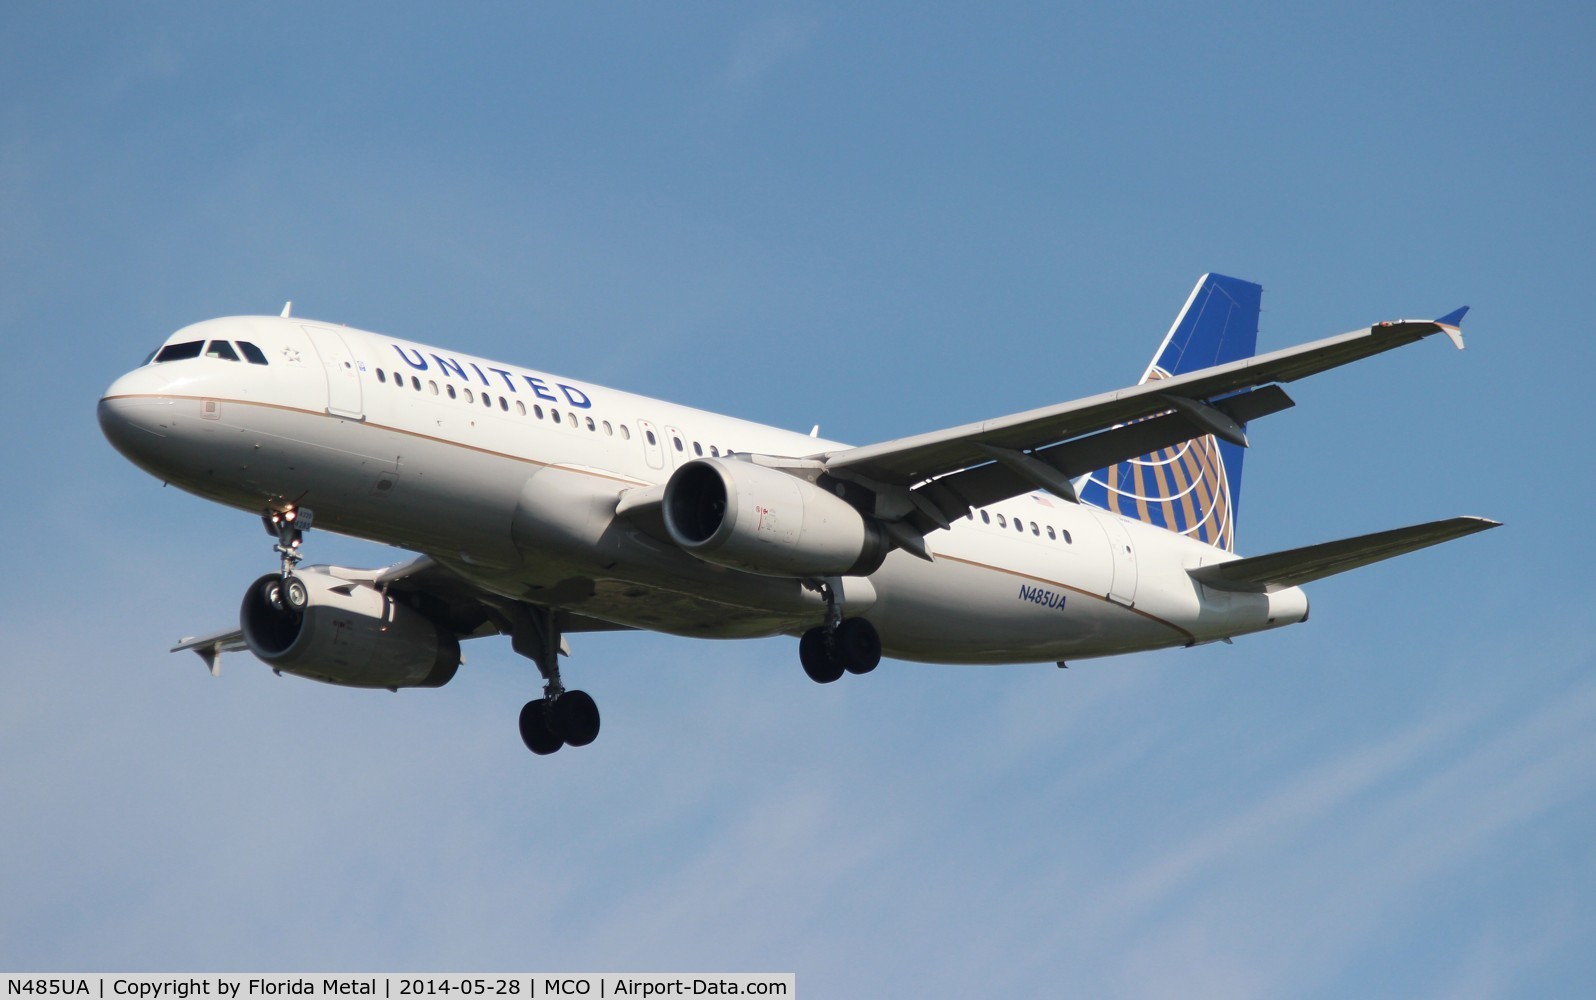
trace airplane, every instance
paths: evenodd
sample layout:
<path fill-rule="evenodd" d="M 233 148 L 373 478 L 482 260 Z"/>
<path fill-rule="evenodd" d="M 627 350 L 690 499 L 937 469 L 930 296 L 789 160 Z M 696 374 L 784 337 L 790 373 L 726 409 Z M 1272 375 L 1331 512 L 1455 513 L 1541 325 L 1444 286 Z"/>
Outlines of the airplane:
<path fill-rule="evenodd" d="M 1307 620 L 1304 583 L 1498 526 L 1484 517 L 1456 517 L 1253 557 L 1234 552 L 1247 423 L 1295 405 L 1281 385 L 1442 333 L 1461 350 L 1464 307 L 1436 320 L 1393 320 L 1272 353 L 1256 354 L 1262 287 L 1213 273 L 1198 281 L 1137 385 L 957 427 L 856 447 L 675 404 L 377 333 L 282 314 L 211 319 L 175 331 L 141 366 L 116 379 L 97 404 L 101 430 L 119 453 L 166 484 L 261 517 L 280 563 L 245 589 L 238 626 L 179 641 L 217 674 L 221 653 L 247 649 L 274 670 L 339 685 L 390 689 L 443 686 L 458 672 L 462 640 L 501 634 L 540 670 L 544 690 L 520 712 L 522 742 L 539 756 L 592 743 L 601 725 L 594 698 L 564 685 L 559 658 L 570 655 L 569 635 L 636 628 L 702 638 L 797 637 L 801 668 L 819 684 L 872 671 L 882 658 L 949 664 L 1054 662 L 1222 641 Z M 384 569 L 301 565 L 304 531 L 314 526 L 419 553 Z"/>

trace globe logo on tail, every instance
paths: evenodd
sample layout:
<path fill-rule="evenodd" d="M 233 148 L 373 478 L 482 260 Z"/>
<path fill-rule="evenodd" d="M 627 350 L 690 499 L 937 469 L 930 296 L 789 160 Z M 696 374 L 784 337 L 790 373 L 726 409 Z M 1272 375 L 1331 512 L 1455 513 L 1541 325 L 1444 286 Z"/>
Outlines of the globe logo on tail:
<path fill-rule="evenodd" d="M 1234 507 L 1223 449 L 1232 447 L 1208 435 L 1104 468 L 1091 474 L 1080 494 L 1083 500 L 1105 510 L 1180 533 L 1227 551 L 1234 551 L 1235 530 Z M 1149 381 L 1169 377 L 1156 367 L 1148 375 Z"/>

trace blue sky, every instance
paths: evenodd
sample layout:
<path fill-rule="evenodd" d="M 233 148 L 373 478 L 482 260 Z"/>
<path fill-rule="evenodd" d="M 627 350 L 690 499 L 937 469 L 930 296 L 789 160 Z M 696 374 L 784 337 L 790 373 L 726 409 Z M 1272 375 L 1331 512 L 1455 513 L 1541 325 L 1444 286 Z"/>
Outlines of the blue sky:
<path fill-rule="evenodd" d="M 0 586 L 0 968 L 55 970 L 792 970 L 805 996 L 866 997 L 937 990 L 988 995 L 1477 997 L 1583 995 L 1596 975 L 1596 727 L 1586 411 L 1595 133 L 1591 11 L 1566 2 L 1467 12 L 1452 4 L 1099 6 L 746 4 L 160 5 L 11 3 L 0 14 L 0 406 L 7 433 Z M 93 422 L 97 394 L 179 325 L 219 315 L 295 311 L 862 444 L 1040 405 L 1134 382 L 1197 276 L 1211 269 L 1264 284 L 1263 348 L 1471 304 L 1464 354 L 1430 342 L 1292 387 L 1299 406 L 1253 426 L 1239 548 L 1255 553 L 1465 512 L 1505 520 L 1504 529 L 1314 585 L 1309 624 L 1224 645 L 1054 667 L 957 668 L 888 663 L 869 677 L 822 688 L 802 676 L 792 640 L 716 644 L 645 635 L 579 637 L 569 675 L 602 704 L 605 732 L 592 748 L 536 760 L 519 745 L 514 720 L 536 677 L 500 640 L 477 642 L 449 688 L 387 695 L 282 679 L 241 655 L 214 681 L 170 642 L 232 621 L 244 586 L 273 562 L 256 521 L 161 486 L 114 454 Z M 312 557 L 375 566 L 393 552 L 313 533 Z"/>

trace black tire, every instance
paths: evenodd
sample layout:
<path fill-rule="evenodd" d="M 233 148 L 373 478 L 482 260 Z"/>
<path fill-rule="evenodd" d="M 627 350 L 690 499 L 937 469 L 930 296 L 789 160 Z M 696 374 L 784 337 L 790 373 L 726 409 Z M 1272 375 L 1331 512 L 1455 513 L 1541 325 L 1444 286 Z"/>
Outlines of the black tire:
<path fill-rule="evenodd" d="M 595 702 L 586 692 L 576 690 L 563 692 L 553 703 L 553 717 L 554 731 L 567 744 L 574 747 L 586 746 L 596 740 L 600 727 L 600 716 Z"/>
<path fill-rule="evenodd" d="M 283 580 L 281 589 L 282 599 L 289 609 L 302 613 L 308 606 L 310 599 L 308 588 L 304 581 L 295 576 L 290 575 Z"/>
<path fill-rule="evenodd" d="M 873 670 L 880 662 L 882 647 L 878 632 L 868 620 L 861 618 L 844 620 L 837 629 L 834 640 L 835 655 L 846 671 L 855 674 L 864 674 Z"/>
<path fill-rule="evenodd" d="M 550 724 L 548 707 L 545 699 L 537 699 L 526 704 L 521 711 L 519 723 L 521 736 L 526 747 L 536 755 L 547 755 L 558 751 L 564 744 L 562 738 L 556 734 Z"/>
<path fill-rule="evenodd" d="M 844 672 L 844 667 L 841 661 L 835 656 L 822 628 L 817 627 L 806 632 L 800 640 L 799 653 L 804 672 L 815 682 L 825 684 L 834 682 L 840 678 Z"/>

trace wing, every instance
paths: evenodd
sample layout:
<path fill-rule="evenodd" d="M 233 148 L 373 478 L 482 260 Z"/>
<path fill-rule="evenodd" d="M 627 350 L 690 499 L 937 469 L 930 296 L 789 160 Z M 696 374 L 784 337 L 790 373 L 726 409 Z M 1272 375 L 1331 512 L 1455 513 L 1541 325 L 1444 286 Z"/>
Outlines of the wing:
<path fill-rule="evenodd" d="M 515 601 L 491 594 L 424 554 L 392 566 L 374 569 L 326 567 L 332 575 L 348 582 L 382 588 L 453 632 L 461 640 L 511 632 Z M 191 650 L 198 654 L 214 676 L 219 673 L 220 654 L 249 649 L 241 628 L 182 639 L 171 652 Z M 561 634 L 570 633 L 625 630 L 629 627 L 561 610 L 559 616 Z"/>
<path fill-rule="evenodd" d="M 171 653 L 191 650 L 197 653 L 213 676 L 219 675 L 220 667 L 219 661 L 222 653 L 246 650 L 248 647 L 241 630 L 233 629 L 196 637 L 186 637 L 171 649 Z"/>
<path fill-rule="evenodd" d="M 1245 446 L 1243 423 L 1294 405 L 1279 383 L 1294 381 L 1444 332 L 1461 349 L 1459 328 L 1466 307 L 1437 320 L 1387 322 L 1307 344 L 1048 407 L 883 443 L 809 456 L 832 477 L 857 484 L 876 494 L 876 516 L 896 526 L 900 542 L 908 527 L 922 535 L 963 516 L 971 508 L 1041 488 L 1075 501 L 1071 477 L 1208 434 Z"/>

